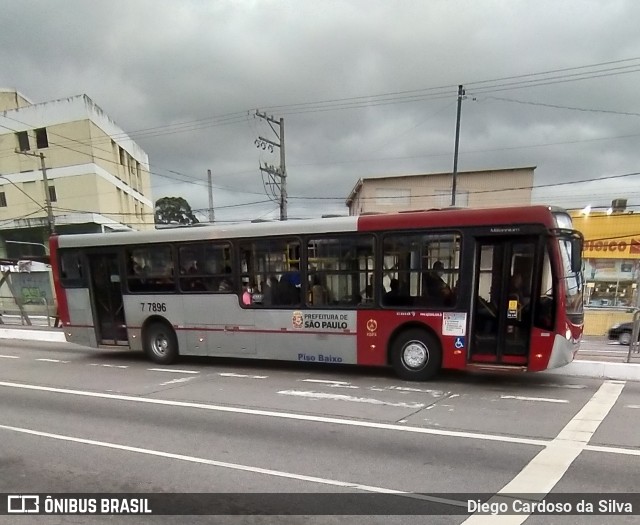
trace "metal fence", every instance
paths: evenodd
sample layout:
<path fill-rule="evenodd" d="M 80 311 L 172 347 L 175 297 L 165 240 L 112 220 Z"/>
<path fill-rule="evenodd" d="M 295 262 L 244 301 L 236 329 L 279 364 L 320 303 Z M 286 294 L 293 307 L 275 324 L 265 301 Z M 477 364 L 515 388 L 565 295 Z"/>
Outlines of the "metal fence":
<path fill-rule="evenodd" d="M 0 324 L 11 325 L 34 326 L 44 326 L 53 327 L 57 325 L 57 309 L 55 304 L 43 297 L 30 299 L 26 301 L 22 299 L 9 296 L 0 296 Z"/>
<path fill-rule="evenodd" d="M 631 337 L 627 359 L 627 363 L 630 363 L 633 358 L 640 358 L 640 343 L 639 339 L 640 329 L 640 308 L 634 312 Z"/>

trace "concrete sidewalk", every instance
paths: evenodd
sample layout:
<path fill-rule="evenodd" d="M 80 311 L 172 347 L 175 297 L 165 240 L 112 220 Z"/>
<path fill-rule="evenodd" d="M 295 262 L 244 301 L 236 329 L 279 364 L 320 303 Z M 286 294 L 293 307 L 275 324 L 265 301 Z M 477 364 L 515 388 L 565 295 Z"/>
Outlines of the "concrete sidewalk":
<path fill-rule="evenodd" d="M 0 324 L 0 339 L 9 339 L 30 340 L 56 342 L 64 342 L 66 341 L 63 330 L 60 328 L 52 328 L 44 326 L 25 326 Z"/>
<path fill-rule="evenodd" d="M 640 381 L 640 363 L 613 362 L 602 359 L 582 359 L 578 358 L 571 363 L 561 368 L 546 371 L 541 373 L 578 377 L 632 381 Z M 45 326 L 30 326 L 0 325 L 0 339 L 11 339 L 56 342 L 65 342 L 64 331 L 60 328 L 49 328 Z M 4 345 L 0 344 L 0 348 Z"/>

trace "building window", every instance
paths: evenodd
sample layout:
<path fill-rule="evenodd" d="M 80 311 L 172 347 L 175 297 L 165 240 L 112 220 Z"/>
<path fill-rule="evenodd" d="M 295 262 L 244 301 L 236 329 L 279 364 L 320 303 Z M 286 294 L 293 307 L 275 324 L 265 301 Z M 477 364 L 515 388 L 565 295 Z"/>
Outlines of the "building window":
<path fill-rule="evenodd" d="M 631 307 L 637 304 L 637 284 L 640 271 L 640 261 L 632 259 L 599 259 L 591 258 L 585 260 L 584 276 L 586 280 L 584 299 L 587 306 L 594 307 Z"/>
<path fill-rule="evenodd" d="M 38 150 L 39 149 L 47 148 L 49 146 L 47 133 L 46 128 L 35 129 L 36 141 Z"/>
<path fill-rule="evenodd" d="M 55 186 L 49 186 L 48 188 L 49 194 L 49 198 L 50 202 L 57 202 L 57 198 Z"/>
<path fill-rule="evenodd" d="M 0 207 L 7 207 L 7 203 L 6 196 L 5 192 L 0 192 Z"/>
<path fill-rule="evenodd" d="M 124 166 L 125 164 L 125 152 L 120 146 L 119 149 L 119 158 L 120 164 Z"/>
<path fill-rule="evenodd" d="M 26 131 L 21 131 L 23 132 L 18 132 L 17 131 L 16 136 L 18 140 L 18 146 L 20 151 L 29 151 L 30 149 L 29 139 L 28 135 Z"/>

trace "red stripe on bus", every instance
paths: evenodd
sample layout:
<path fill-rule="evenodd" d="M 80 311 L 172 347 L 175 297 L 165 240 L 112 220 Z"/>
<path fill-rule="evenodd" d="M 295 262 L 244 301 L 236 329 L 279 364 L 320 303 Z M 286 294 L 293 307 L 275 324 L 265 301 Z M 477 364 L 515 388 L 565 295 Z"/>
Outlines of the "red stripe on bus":
<path fill-rule="evenodd" d="M 49 238 L 50 254 L 50 264 L 51 264 L 55 290 L 57 299 L 57 316 L 60 322 L 63 326 L 69 324 L 70 320 L 69 308 L 65 291 L 60 282 L 60 270 L 57 257 L 59 240 L 58 236 L 54 235 Z"/>
<path fill-rule="evenodd" d="M 305 331 L 282 328 L 278 329 L 245 329 L 237 327 L 229 328 L 217 328 L 195 327 L 182 327 L 172 326 L 177 331 L 195 331 L 218 332 L 231 332 L 254 333 L 266 333 L 316 335 L 329 335 L 352 336 L 357 336 L 356 332 L 334 332 L 312 331 Z M 65 324 L 65 328 L 95 328 L 94 325 Z M 139 330 L 142 328 L 138 326 L 127 326 L 127 330 Z"/>

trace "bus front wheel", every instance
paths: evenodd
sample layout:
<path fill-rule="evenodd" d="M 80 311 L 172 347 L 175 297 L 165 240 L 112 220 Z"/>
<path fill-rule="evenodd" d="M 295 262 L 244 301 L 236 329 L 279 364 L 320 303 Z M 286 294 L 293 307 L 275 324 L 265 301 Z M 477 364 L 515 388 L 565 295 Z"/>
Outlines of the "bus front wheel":
<path fill-rule="evenodd" d="M 172 327 L 163 322 L 154 321 L 146 328 L 144 338 L 144 350 L 148 357 L 154 362 L 160 364 L 170 364 L 176 361 L 179 354 L 177 337 Z"/>
<path fill-rule="evenodd" d="M 424 381 L 432 378 L 440 371 L 442 359 L 442 351 L 438 340 L 431 334 L 424 330 L 417 328 L 412 328 L 401 333 L 395 338 L 392 348 L 392 365 L 397 375 L 403 379 L 413 381 Z"/>

